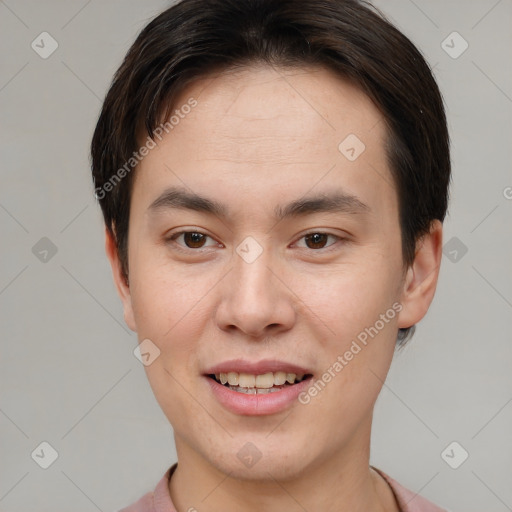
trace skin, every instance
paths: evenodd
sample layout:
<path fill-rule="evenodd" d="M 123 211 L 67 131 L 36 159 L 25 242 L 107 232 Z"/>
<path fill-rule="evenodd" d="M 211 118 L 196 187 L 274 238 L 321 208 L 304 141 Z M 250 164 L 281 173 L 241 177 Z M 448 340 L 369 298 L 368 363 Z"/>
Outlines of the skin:
<path fill-rule="evenodd" d="M 202 511 L 303 510 L 398 511 L 398 506 L 388 485 L 369 465 L 372 412 L 393 358 L 398 328 L 410 327 L 425 315 L 435 293 L 442 250 L 442 223 L 434 221 L 431 232 L 418 243 L 415 261 L 409 268 L 403 268 L 397 197 L 384 152 L 385 129 L 381 113 L 362 91 L 323 68 L 281 69 L 260 64 L 204 78 L 189 85 L 176 101 L 176 109 L 193 96 L 199 104 L 139 163 L 134 182 L 129 225 L 129 286 L 122 278 L 116 246 L 106 231 L 106 250 L 124 309 L 125 320 L 141 341 L 148 338 L 162 351 L 145 370 L 157 401 L 173 427 L 179 463 L 168 487 L 178 512 L 193 507 Z M 237 357 L 253 361 L 274 358 L 305 366 L 318 378 L 345 352 L 363 329 L 373 325 L 397 301 L 403 308 L 306 406 L 296 402 L 287 410 L 264 416 L 237 415 L 224 408 L 212 394 L 202 374 L 209 366 Z M 316 213 L 275 222 L 273 208 L 314 192 L 326 192 L 341 188 L 369 206 L 366 214 Z M 176 185 L 224 203 L 232 213 L 227 219 L 195 211 L 171 209 L 150 213 L 147 207 L 168 187 Z M 355 161 L 349 161 L 337 147 L 351 132 L 364 142 L 366 149 Z M 257 240 L 264 252 L 249 265 L 234 251 L 247 235 Z M 263 456 L 251 469 L 244 466 L 236 455 L 247 442 L 253 443 Z M 181 230 L 206 233 L 203 246 L 181 236 L 170 242 L 169 236 Z M 308 243 L 304 234 L 324 232 L 335 236 Z"/>

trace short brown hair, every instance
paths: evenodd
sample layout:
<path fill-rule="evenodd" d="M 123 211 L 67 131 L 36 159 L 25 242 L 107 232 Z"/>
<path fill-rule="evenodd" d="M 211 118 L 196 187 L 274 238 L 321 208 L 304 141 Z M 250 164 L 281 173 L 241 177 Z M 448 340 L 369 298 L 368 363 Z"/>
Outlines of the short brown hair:
<path fill-rule="evenodd" d="M 371 98 L 383 115 L 387 130 L 386 153 L 397 192 L 404 268 L 414 261 L 417 240 L 429 232 L 433 219 L 443 221 L 447 211 L 451 170 L 449 138 L 442 96 L 428 64 L 414 44 L 388 21 L 379 10 L 367 2 L 355 0 L 181 0 L 153 19 L 139 34 L 116 73 L 103 105 L 91 144 L 92 170 L 97 199 L 100 203 L 106 225 L 115 240 L 124 276 L 128 276 L 127 248 L 129 215 L 133 173 L 125 172 L 122 179 L 111 181 L 138 148 L 137 136 L 141 128 L 154 140 L 154 130 L 172 111 L 174 98 L 193 80 L 213 72 L 260 62 L 286 67 L 305 67 L 309 65 L 322 65 L 355 84 Z M 414 332 L 414 326 L 399 331 L 396 345 L 402 346 Z"/>

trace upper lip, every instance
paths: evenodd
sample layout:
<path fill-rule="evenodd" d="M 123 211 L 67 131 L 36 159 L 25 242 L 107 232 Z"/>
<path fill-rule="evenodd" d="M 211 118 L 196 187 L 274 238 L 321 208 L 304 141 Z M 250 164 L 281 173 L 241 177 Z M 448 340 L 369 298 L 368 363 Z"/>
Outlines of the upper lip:
<path fill-rule="evenodd" d="M 234 359 L 232 360 L 225 361 L 208 368 L 205 372 L 206 375 L 213 374 L 234 372 L 239 373 L 244 373 L 256 375 L 261 375 L 266 373 L 282 371 L 287 373 L 304 374 L 311 374 L 311 371 L 298 365 L 284 361 L 269 359 L 262 360 L 255 362 L 242 359 Z"/>

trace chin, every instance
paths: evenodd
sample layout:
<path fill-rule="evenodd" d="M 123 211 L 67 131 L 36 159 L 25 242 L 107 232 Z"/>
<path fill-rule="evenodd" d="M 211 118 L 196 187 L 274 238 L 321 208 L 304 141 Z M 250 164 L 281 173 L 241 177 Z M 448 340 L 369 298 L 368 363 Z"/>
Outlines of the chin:
<path fill-rule="evenodd" d="M 311 462 L 304 447 L 304 443 L 295 442 L 289 437 L 282 439 L 277 435 L 273 441 L 269 440 L 273 434 L 266 433 L 260 435 L 238 436 L 230 440 L 229 446 L 219 447 L 218 451 L 223 454 L 217 457 L 212 452 L 212 446 L 206 447 L 209 463 L 224 474 L 229 474 L 231 478 L 246 481 L 272 481 L 276 480 L 283 481 L 295 479 L 307 470 Z"/>

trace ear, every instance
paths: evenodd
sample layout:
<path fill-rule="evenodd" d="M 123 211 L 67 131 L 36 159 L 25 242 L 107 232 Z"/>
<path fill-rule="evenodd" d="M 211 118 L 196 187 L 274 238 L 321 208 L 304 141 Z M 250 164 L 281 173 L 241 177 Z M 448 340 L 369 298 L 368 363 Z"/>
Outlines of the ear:
<path fill-rule="evenodd" d="M 134 319 L 131 296 L 129 285 L 123 274 L 116 244 L 109 230 L 105 226 L 105 250 L 111 265 L 113 275 L 114 283 L 123 305 L 125 322 L 132 331 L 136 332 L 136 325 Z"/>
<path fill-rule="evenodd" d="M 398 328 L 408 328 L 420 321 L 426 315 L 434 296 L 438 279 L 442 255 L 442 223 L 438 220 L 434 220 L 431 226 L 430 232 L 417 242 L 415 260 L 407 271 L 402 290 L 401 303 L 403 308 L 398 315 Z"/>

